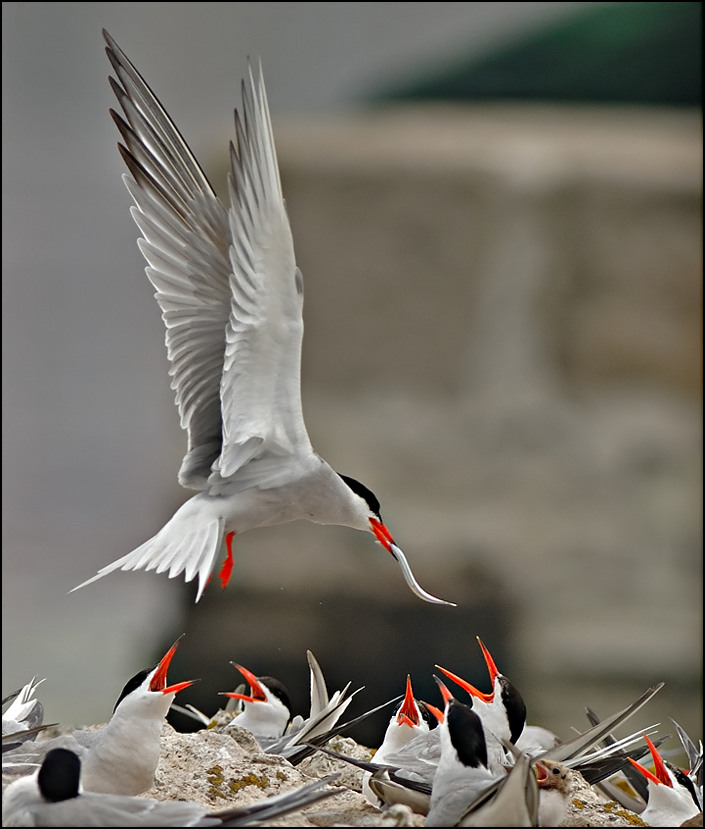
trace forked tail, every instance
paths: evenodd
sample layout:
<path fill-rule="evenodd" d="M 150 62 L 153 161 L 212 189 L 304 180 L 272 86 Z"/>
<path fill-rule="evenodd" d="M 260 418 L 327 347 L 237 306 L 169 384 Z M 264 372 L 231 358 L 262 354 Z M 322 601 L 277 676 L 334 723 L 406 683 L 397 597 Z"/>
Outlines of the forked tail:
<path fill-rule="evenodd" d="M 200 598 L 208 582 L 222 547 L 225 520 L 221 517 L 206 517 L 194 509 L 193 499 L 189 499 L 155 536 L 131 552 L 99 570 L 96 575 L 68 591 L 73 592 L 116 570 L 142 570 L 160 573 L 168 571 L 168 578 L 174 578 L 183 572 L 185 581 L 189 582 L 198 576 L 197 602 Z"/>

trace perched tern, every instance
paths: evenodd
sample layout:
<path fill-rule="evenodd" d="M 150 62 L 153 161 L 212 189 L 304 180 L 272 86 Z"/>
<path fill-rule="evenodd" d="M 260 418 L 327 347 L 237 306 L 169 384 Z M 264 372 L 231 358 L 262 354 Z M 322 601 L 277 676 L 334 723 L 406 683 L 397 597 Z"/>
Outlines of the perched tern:
<path fill-rule="evenodd" d="M 229 698 L 228 704 L 210 718 L 193 706 L 182 707 L 172 704 L 173 708 L 211 728 L 226 732 L 232 726 L 248 728 L 266 753 L 281 755 L 295 765 L 315 751 L 317 747 L 361 722 L 397 700 L 390 700 L 342 724 L 338 722 L 354 697 L 363 687 L 349 693 L 350 683 L 330 696 L 320 665 L 311 651 L 306 650 L 310 673 L 310 708 L 308 718 L 298 714 L 291 718 L 291 705 L 288 691 L 279 680 L 272 677 L 258 677 L 242 666 L 231 662 L 249 682 L 250 694 L 245 693 L 246 685 L 242 684 L 233 692 L 220 692 Z M 236 703 L 238 708 L 231 707 L 231 703 Z"/>
<path fill-rule="evenodd" d="M 329 696 L 323 673 L 313 653 L 309 650 L 307 655 L 310 671 L 310 713 L 306 719 L 299 715 L 292 718 L 288 693 L 279 681 L 269 677 L 256 677 L 242 666 L 232 663 L 248 681 L 251 691 L 250 695 L 237 692 L 221 692 L 230 698 L 243 701 L 245 710 L 231 721 L 235 725 L 249 729 L 267 753 L 284 756 L 293 763 L 298 762 L 313 751 L 309 743 L 332 737 L 336 725 L 354 697 L 362 688 L 349 694 L 350 682 L 341 690 Z M 283 712 L 286 708 L 287 717 L 282 729 Z"/>
<path fill-rule="evenodd" d="M 116 794 L 137 795 L 152 787 L 159 759 L 161 734 L 166 715 L 177 693 L 194 682 L 187 681 L 167 686 L 167 670 L 179 644 L 178 639 L 153 669 L 140 671 L 126 683 L 115 705 L 112 716 L 106 724 L 96 729 L 81 729 L 46 740 L 24 745 L 5 756 L 15 761 L 15 772 L 27 774 L 54 748 L 67 748 L 79 756 L 82 764 L 82 786 L 87 791 Z"/>
<path fill-rule="evenodd" d="M 224 588 L 232 574 L 232 538 L 248 530 L 302 519 L 370 532 L 398 563 L 410 590 L 427 602 L 454 605 L 425 591 L 416 580 L 405 557 L 382 520 L 379 501 L 365 485 L 334 470 L 312 447 L 303 419 L 300 382 L 301 367 L 303 280 L 295 260 L 293 241 L 282 192 L 269 111 L 261 68 L 251 71 L 242 86 L 242 110 L 235 112 L 235 145 L 231 144 L 230 208 L 226 210 L 173 122 L 140 74 L 105 30 L 106 51 L 117 79 L 109 79 L 123 113 L 110 112 L 125 143 L 117 145 L 130 173 L 122 177 L 136 205 L 130 210 L 142 234 L 139 242 L 166 328 L 166 342 L 175 399 L 189 444 L 179 472 L 179 483 L 186 488 L 198 490 L 150 540 L 105 567 L 74 591 L 116 570 L 154 570 L 173 578 L 183 573 L 187 583 L 198 576 L 196 602 L 200 599 L 225 545 L 226 557 L 218 574 Z"/>
<path fill-rule="evenodd" d="M 441 752 L 433 783 L 425 826 L 455 826 L 469 807 L 481 794 L 506 776 L 506 770 L 500 766 L 495 766 L 489 761 L 484 729 L 481 718 L 470 706 L 460 702 L 451 696 L 446 703 L 443 721 L 439 726 Z"/>
<path fill-rule="evenodd" d="M 291 704 L 288 691 L 280 681 L 270 676 L 258 677 L 242 665 L 232 662 L 233 667 L 237 669 L 247 681 L 251 690 L 249 694 L 237 692 L 221 692 L 223 696 L 243 702 L 243 710 L 233 718 L 232 723 L 250 731 L 264 749 L 270 742 L 282 736 L 290 721 L 292 714 Z"/>
<path fill-rule="evenodd" d="M 549 760 L 534 761 L 530 754 L 519 751 L 506 737 L 502 740 L 507 750 L 508 763 L 503 764 L 492 761 L 485 739 L 490 733 L 473 707 L 467 706 L 451 697 L 447 701 L 444 721 L 441 727 L 441 756 L 433 784 L 425 826 L 558 826 L 565 815 L 571 791 L 572 773 L 565 765 Z"/>
<path fill-rule="evenodd" d="M 2 813 L 2 827 L 90 826 L 95 827 L 225 827 L 271 825 L 271 820 L 341 792 L 341 788 L 327 788 L 328 784 L 338 779 L 340 774 L 330 775 L 296 790 L 273 796 L 250 805 L 215 812 L 195 803 L 184 801 L 160 801 L 148 798 L 81 791 L 81 762 L 77 754 L 67 749 L 58 748 L 50 751 L 38 771 L 9 785 L 3 794 Z"/>
<path fill-rule="evenodd" d="M 499 671 L 489 651 L 478 635 L 477 640 L 483 654 L 489 674 L 492 690 L 488 693 L 482 692 L 465 680 L 438 665 L 435 666 L 472 696 L 472 709 L 481 717 L 485 730 L 490 730 L 498 740 L 508 740 L 514 744 L 520 736 L 526 724 L 526 706 L 521 694 L 515 685 Z"/>
<path fill-rule="evenodd" d="M 465 810 L 455 825 L 461 827 L 556 827 L 561 825 L 568 809 L 572 787 L 572 771 L 562 764 L 546 760 L 533 762 L 530 754 L 518 750 L 506 740 L 508 749 L 515 760 L 507 774 L 499 777 L 493 785 L 483 791 Z"/>
<path fill-rule="evenodd" d="M 680 826 L 685 821 L 698 815 L 702 815 L 702 806 L 692 780 L 682 771 L 664 762 L 649 736 L 643 735 L 651 753 L 654 766 L 653 773 L 634 760 L 629 759 L 633 766 L 640 771 L 647 780 L 648 790 L 648 801 L 645 809 L 641 812 L 640 817 L 647 825 L 658 827 Z"/>
<path fill-rule="evenodd" d="M 373 760 L 376 765 L 385 764 L 388 757 L 400 751 L 415 738 L 422 734 L 426 734 L 437 726 L 443 715 L 438 709 L 433 709 L 414 697 L 410 676 L 407 676 L 404 699 L 390 719 L 381 744 L 373 756 Z M 375 793 L 370 786 L 370 781 L 373 771 L 366 771 L 363 776 L 362 783 L 362 792 L 373 805 L 382 806 L 386 800 Z"/>
<path fill-rule="evenodd" d="M 440 727 L 430 729 L 419 726 L 409 739 L 403 740 L 404 731 L 393 716 L 386 734 L 391 733 L 390 743 L 394 741 L 403 743 L 395 747 L 389 744 L 375 754 L 370 762 L 364 762 L 341 756 L 345 760 L 365 770 L 364 777 L 372 795 L 367 798 L 381 809 L 397 803 L 404 804 L 419 814 L 427 814 L 433 784 L 442 753 Z M 453 696 L 441 680 L 435 677 L 446 707 Z M 439 723 L 443 722 L 446 713 L 425 702 L 427 707 Z"/>
<path fill-rule="evenodd" d="M 516 759 L 515 763 L 505 776 L 498 779 L 494 784 L 479 795 L 465 810 L 454 825 L 460 827 L 520 827 L 557 826 L 557 823 L 539 823 L 540 795 L 537 779 L 529 755 L 522 753 Z"/>

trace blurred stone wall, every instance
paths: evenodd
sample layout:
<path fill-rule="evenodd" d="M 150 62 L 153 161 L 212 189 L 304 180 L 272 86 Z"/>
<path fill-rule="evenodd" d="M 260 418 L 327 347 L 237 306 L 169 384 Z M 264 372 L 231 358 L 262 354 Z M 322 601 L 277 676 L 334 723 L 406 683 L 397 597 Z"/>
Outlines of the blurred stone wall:
<path fill-rule="evenodd" d="M 701 616 L 702 144 L 700 114 L 686 111 L 495 106 L 390 110 L 308 122 L 275 122 L 274 127 L 299 264 L 305 280 L 304 408 L 314 447 L 339 470 L 363 481 L 381 498 L 383 516 L 426 590 L 458 602 L 458 610 L 428 607 L 409 593 L 393 561 L 361 533 L 295 524 L 245 535 L 237 541 L 236 584 L 223 594 L 211 588 L 190 616 L 192 628 L 181 649 L 225 665 L 220 691 L 240 681 L 226 662 L 233 658 L 258 673 L 293 675 L 307 694 L 306 647 L 315 651 L 335 689 L 350 679 L 376 688 L 365 708 L 401 691 L 408 671 L 429 698 L 436 661 L 487 690 L 486 672 L 474 637 L 480 634 L 502 668 L 526 693 L 531 720 L 565 731 L 588 703 L 607 714 L 656 681 L 669 682 L 661 713 L 700 733 Z"/>

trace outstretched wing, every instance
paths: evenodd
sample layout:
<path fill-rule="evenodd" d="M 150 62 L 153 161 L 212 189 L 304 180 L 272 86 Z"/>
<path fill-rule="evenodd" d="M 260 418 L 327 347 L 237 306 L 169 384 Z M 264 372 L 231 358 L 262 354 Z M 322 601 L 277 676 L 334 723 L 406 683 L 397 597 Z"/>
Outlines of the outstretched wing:
<path fill-rule="evenodd" d="M 303 334 L 303 280 L 295 262 L 293 240 L 283 197 L 265 88 L 259 65 L 255 77 L 250 67 L 247 81 L 242 83 L 243 113 L 235 112 L 236 145 L 231 144 L 230 211 L 231 306 L 226 333 L 225 363 L 221 383 L 223 446 L 211 482 L 232 476 L 251 458 L 266 455 L 282 456 L 312 449 L 303 421 L 300 386 L 301 349 Z"/>
<path fill-rule="evenodd" d="M 220 454 L 222 439 L 220 389 L 230 297 L 229 231 L 227 213 L 196 159 L 154 93 L 108 33 L 102 31 L 107 44 L 106 52 L 117 77 L 109 79 L 124 116 L 110 110 L 124 142 L 118 147 L 131 175 L 122 177 L 136 205 L 130 210 L 143 236 L 137 242 L 148 263 L 146 273 L 155 288 L 166 329 L 166 343 L 175 398 L 183 427 L 188 432 L 188 449 L 179 473 L 179 482 L 188 488 L 204 489 L 213 462 Z"/>
<path fill-rule="evenodd" d="M 143 235 L 138 244 L 148 263 L 146 273 L 154 286 L 166 328 L 166 344 L 175 399 L 189 444 L 178 476 L 181 485 L 198 490 L 233 474 L 249 460 L 264 453 L 283 454 L 294 450 L 300 440 L 310 447 L 303 422 L 300 397 L 300 356 L 303 325 L 301 279 L 294 262 L 293 243 L 282 196 L 261 71 L 243 87 L 243 116 L 236 115 L 237 146 L 232 148 L 231 209 L 226 211 L 187 145 L 154 93 L 106 31 L 107 53 L 118 80 L 109 79 L 124 115 L 111 111 L 124 143 L 118 146 L 130 173 L 123 177 L 136 205 L 130 210 Z"/>

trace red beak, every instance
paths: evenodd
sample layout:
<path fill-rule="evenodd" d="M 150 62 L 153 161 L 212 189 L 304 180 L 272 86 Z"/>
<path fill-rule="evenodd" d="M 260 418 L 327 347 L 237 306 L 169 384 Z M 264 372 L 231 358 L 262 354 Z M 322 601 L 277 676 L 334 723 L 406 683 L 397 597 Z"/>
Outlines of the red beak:
<path fill-rule="evenodd" d="M 434 666 L 442 671 L 446 676 L 457 684 L 470 694 L 482 700 L 487 703 L 491 703 L 494 698 L 494 692 L 489 694 L 485 694 L 477 689 L 476 687 L 460 677 L 444 668 L 439 665 Z"/>
<path fill-rule="evenodd" d="M 477 640 L 482 650 L 490 676 L 490 681 L 493 687 L 496 678 L 500 673 L 495 664 L 491 655 L 481 640 L 479 636 L 476 636 Z"/>
<path fill-rule="evenodd" d="M 222 694 L 234 699 L 238 699 L 250 702 L 265 702 L 267 699 L 266 695 L 256 676 L 247 669 L 237 663 L 232 663 L 247 681 L 250 687 L 252 693 L 250 696 L 243 694 L 232 692 L 221 692 Z"/>
<path fill-rule="evenodd" d="M 404 723 L 412 727 L 419 725 L 419 712 L 413 694 L 410 678 L 408 674 L 407 679 L 405 695 L 403 703 L 397 715 L 397 723 L 400 725 Z"/>
<path fill-rule="evenodd" d="M 184 634 L 176 640 L 176 641 L 162 658 L 158 664 L 157 668 L 150 682 L 149 689 L 152 692 L 161 692 L 162 694 L 175 693 L 193 684 L 195 680 L 182 682 L 168 687 L 166 683 L 167 677 L 167 672 L 171 661 Z"/>
<path fill-rule="evenodd" d="M 465 680 L 438 665 L 435 666 L 444 673 L 449 678 L 465 690 L 471 695 L 489 704 L 494 700 L 494 687 L 495 679 L 500 673 L 491 655 L 478 635 L 477 640 L 483 653 L 490 677 L 490 681 L 492 685 L 492 689 L 490 693 L 484 693 Z"/>
<path fill-rule="evenodd" d="M 444 712 L 437 707 L 429 703 L 424 701 L 424 703 L 429 711 L 433 714 L 439 724 L 443 722 L 444 716 Z"/>
<path fill-rule="evenodd" d="M 654 774 L 631 758 L 628 758 L 633 765 L 649 780 L 658 784 L 664 784 L 670 788 L 674 788 L 672 782 L 667 770 L 659 753 L 655 746 L 648 736 L 644 734 L 644 737 L 650 750 L 654 764 Z"/>
<path fill-rule="evenodd" d="M 444 705 L 448 704 L 450 700 L 454 699 L 452 694 L 447 687 L 438 677 L 434 676 L 434 678 L 438 686 L 444 701 Z"/>
<path fill-rule="evenodd" d="M 370 525 L 375 536 L 385 549 L 396 558 L 391 549 L 394 542 L 390 532 L 382 522 L 373 518 L 369 518 Z"/>

